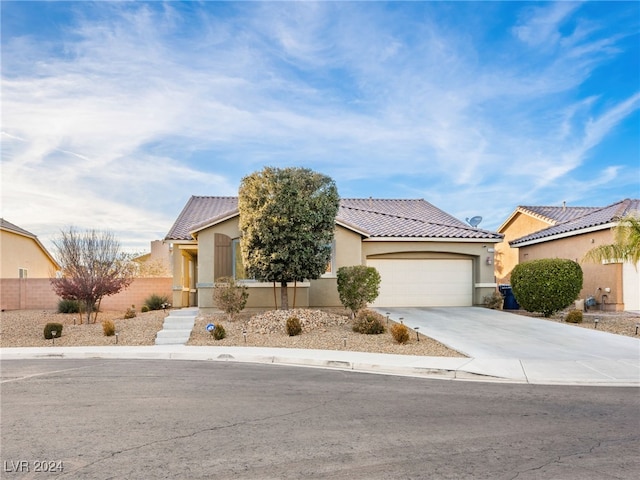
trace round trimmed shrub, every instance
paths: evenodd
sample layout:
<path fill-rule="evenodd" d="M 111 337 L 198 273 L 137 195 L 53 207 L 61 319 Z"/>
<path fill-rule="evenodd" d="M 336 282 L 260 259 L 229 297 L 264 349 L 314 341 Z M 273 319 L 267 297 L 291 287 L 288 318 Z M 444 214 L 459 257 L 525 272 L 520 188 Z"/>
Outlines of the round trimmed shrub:
<path fill-rule="evenodd" d="M 44 328 L 44 339 L 51 340 L 54 336 L 53 332 L 55 331 L 55 338 L 60 338 L 62 334 L 63 325 L 59 323 L 47 323 Z"/>
<path fill-rule="evenodd" d="M 565 322 L 570 323 L 582 323 L 583 321 L 583 315 L 582 311 L 575 309 L 577 310 L 572 310 L 567 314 L 565 318 Z"/>
<path fill-rule="evenodd" d="M 296 336 L 302 333 L 302 326 L 300 320 L 296 317 L 288 317 L 286 324 L 286 329 L 289 336 Z"/>
<path fill-rule="evenodd" d="M 403 324 L 395 324 L 390 328 L 390 332 L 396 342 L 400 344 L 406 344 L 409 340 L 409 332 L 407 327 Z"/>
<path fill-rule="evenodd" d="M 555 258 L 556 259 L 540 259 L 522 263 L 515 266 L 511 274 L 511 284 L 513 293 L 520 306 L 528 312 L 540 312 L 546 317 L 569 306 L 576 300 L 583 284 L 583 273 L 579 264 L 571 260 Z"/>
<path fill-rule="evenodd" d="M 225 338 L 226 336 L 226 331 L 223 325 L 221 324 L 217 324 L 213 330 L 211 331 L 211 335 L 213 336 L 215 340 L 221 340 Z"/>
<path fill-rule="evenodd" d="M 337 272 L 337 287 L 341 303 L 347 308 L 351 310 L 354 316 L 369 303 L 374 301 L 378 297 L 381 280 L 379 272 L 373 267 L 362 265 L 348 266 L 339 268 Z"/>
<path fill-rule="evenodd" d="M 359 311 L 354 321 L 352 328 L 354 332 L 365 334 L 379 334 L 384 333 L 385 329 L 384 324 L 385 320 L 386 320 L 384 316 L 372 310 L 365 309 Z"/>

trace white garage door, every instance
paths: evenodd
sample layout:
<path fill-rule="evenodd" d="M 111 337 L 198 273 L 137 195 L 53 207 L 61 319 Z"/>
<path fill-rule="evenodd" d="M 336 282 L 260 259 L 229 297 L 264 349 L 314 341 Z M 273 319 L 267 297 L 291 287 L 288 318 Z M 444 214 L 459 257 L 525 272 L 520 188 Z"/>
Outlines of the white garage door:
<path fill-rule="evenodd" d="M 376 259 L 368 261 L 368 265 L 376 268 L 381 276 L 380 295 L 372 305 L 376 307 L 450 306 L 472 306 L 472 261 L 464 259 L 457 260 L 443 259 Z"/>
<path fill-rule="evenodd" d="M 640 261 L 635 266 L 628 262 L 623 263 L 623 283 L 624 309 L 627 311 L 640 311 Z"/>

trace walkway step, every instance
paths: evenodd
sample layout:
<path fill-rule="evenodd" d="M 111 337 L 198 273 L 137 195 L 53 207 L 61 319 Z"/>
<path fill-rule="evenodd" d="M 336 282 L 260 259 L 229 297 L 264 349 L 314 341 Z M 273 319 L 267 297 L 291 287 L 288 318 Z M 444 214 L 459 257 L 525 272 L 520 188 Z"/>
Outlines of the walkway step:
<path fill-rule="evenodd" d="M 198 313 L 198 308 L 186 308 L 188 309 L 172 310 L 165 319 L 163 325 L 163 329 L 156 334 L 155 345 L 183 345 L 187 343 L 190 337 L 191 332 L 195 323 L 195 319 Z"/>

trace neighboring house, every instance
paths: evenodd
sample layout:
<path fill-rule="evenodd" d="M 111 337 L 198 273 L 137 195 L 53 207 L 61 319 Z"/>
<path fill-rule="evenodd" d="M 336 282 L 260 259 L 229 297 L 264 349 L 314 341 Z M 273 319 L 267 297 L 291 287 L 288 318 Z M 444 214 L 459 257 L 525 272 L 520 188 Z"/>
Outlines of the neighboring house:
<path fill-rule="evenodd" d="M 597 208 L 584 208 L 582 214 L 578 214 L 578 209 L 566 219 L 558 221 L 547 227 L 510 241 L 509 245 L 518 251 L 518 261 L 521 262 L 544 258 L 566 258 L 579 262 L 583 270 L 584 282 L 580 298 L 594 297 L 600 308 L 607 310 L 640 310 L 640 265 L 633 265 L 629 263 L 622 263 L 616 259 L 603 263 L 582 262 L 585 253 L 592 248 L 602 245 L 615 243 L 613 228 L 622 217 L 640 212 L 640 199 L 626 199 L 608 206 Z M 526 207 L 529 209 L 546 207 Z"/>
<path fill-rule="evenodd" d="M 138 265 L 138 271 L 136 276 L 145 278 L 156 277 L 171 277 L 171 250 L 169 244 L 159 240 L 155 240 L 150 243 L 151 252 L 141 255 L 133 259 Z"/>
<path fill-rule="evenodd" d="M 27 231 L 3 219 L 0 219 L 0 249 L 1 255 L 0 278 L 4 279 L 33 278 L 48 278 L 60 269 L 59 265 L 34 234 Z"/>
<path fill-rule="evenodd" d="M 374 266 L 382 276 L 380 294 L 374 305 L 382 307 L 403 306 L 463 306 L 483 303 L 483 297 L 495 290 L 492 246 L 503 238 L 496 233 L 470 227 L 422 199 L 410 200 L 370 199 L 341 199 L 336 223 L 332 257 L 322 278 L 296 284 L 296 307 L 332 307 L 341 305 L 337 291 L 336 271 L 342 266 L 361 265 Z M 173 246 L 174 307 L 198 306 L 202 309 L 214 308 L 212 292 L 216 278 L 231 276 L 244 281 L 249 288 L 248 307 L 274 308 L 280 296 L 274 295 L 273 284 L 254 281 L 245 278 L 239 243 L 239 214 L 237 197 L 192 196 L 164 240 Z M 289 300 L 293 299 L 293 284 L 290 284 Z"/>
<path fill-rule="evenodd" d="M 60 269 L 59 265 L 34 234 L 0 218 L 0 310 L 25 308 L 32 306 L 39 308 L 51 301 L 53 297 L 49 283 L 49 277 Z"/>
<path fill-rule="evenodd" d="M 601 207 L 570 207 L 564 206 L 519 206 L 496 231 L 504 236 L 503 240 L 495 245 L 495 277 L 499 284 L 509 284 L 512 269 L 519 263 L 518 249 L 510 246 L 509 242 L 530 234 L 598 210 Z"/>

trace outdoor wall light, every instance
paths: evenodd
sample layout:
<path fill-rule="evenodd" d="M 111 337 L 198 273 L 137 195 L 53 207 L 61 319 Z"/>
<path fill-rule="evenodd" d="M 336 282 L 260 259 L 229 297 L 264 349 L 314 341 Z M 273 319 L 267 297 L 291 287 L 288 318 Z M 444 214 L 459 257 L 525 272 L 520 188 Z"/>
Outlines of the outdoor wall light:
<path fill-rule="evenodd" d="M 414 327 L 415 331 L 416 329 L 416 336 L 418 343 L 420 340 L 419 341 L 419 336 L 418 332 L 419 328 L 418 326 Z"/>
<path fill-rule="evenodd" d="M 597 318 L 595 318 L 594 323 L 594 329 L 598 329 L 597 328 L 599 322 L 599 319 Z"/>

